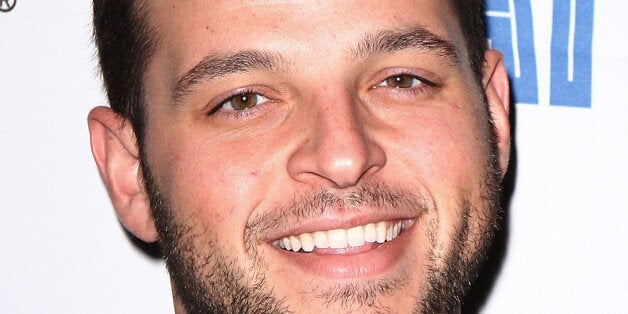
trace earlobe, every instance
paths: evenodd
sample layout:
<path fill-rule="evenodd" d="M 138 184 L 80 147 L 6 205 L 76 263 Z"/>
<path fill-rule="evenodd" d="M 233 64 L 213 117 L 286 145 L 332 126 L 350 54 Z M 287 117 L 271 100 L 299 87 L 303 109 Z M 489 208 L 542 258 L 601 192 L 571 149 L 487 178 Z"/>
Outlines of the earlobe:
<path fill-rule="evenodd" d="M 485 55 L 483 83 L 485 89 L 491 116 L 495 130 L 497 141 L 501 174 L 504 176 L 508 167 L 510 156 L 510 125 L 509 121 L 510 95 L 509 82 L 507 72 L 503 61 L 503 57 L 501 53 L 495 50 L 488 50 Z"/>
<path fill-rule="evenodd" d="M 92 152 L 102 178 L 106 186 L 115 209 L 120 220 L 129 231 L 142 240 L 148 242 L 153 242 L 157 240 L 157 235 L 145 190 L 143 189 L 139 157 L 139 149 L 130 122 L 122 118 L 108 107 L 96 107 L 89 113 L 88 122 Z"/>

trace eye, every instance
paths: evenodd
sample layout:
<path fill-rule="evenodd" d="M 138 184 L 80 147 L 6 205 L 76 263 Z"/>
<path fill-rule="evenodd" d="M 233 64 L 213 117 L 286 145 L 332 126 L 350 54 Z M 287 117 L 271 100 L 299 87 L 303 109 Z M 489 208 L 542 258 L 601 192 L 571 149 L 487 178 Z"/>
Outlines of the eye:
<path fill-rule="evenodd" d="M 221 104 L 217 109 L 221 108 L 230 111 L 241 111 L 253 108 L 259 104 L 266 102 L 268 99 L 262 95 L 257 93 L 250 92 L 246 92 L 236 95 L 232 96 L 225 100 Z"/>
<path fill-rule="evenodd" d="M 403 74 L 392 76 L 387 78 L 378 84 L 377 86 L 387 86 L 393 88 L 409 88 L 418 86 L 423 84 L 422 80 L 413 75 Z"/>

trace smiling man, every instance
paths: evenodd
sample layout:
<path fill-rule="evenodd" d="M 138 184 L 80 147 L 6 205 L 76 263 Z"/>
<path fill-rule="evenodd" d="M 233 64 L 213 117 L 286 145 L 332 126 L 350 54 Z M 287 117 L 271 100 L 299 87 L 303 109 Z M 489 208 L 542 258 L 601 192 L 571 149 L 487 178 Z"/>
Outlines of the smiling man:
<path fill-rule="evenodd" d="M 496 229 L 502 180 L 509 159 L 508 80 L 499 52 L 486 49 L 483 3 L 474 0 L 356 1 L 150 1 L 95 0 L 94 5 L 95 34 L 104 80 L 111 107 L 94 108 L 88 118 L 94 157 L 120 219 L 129 231 L 146 242 L 160 241 L 172 282 L 176 312 L 274 313 L 279 312 L 455 312 L 475 276 Z"/>

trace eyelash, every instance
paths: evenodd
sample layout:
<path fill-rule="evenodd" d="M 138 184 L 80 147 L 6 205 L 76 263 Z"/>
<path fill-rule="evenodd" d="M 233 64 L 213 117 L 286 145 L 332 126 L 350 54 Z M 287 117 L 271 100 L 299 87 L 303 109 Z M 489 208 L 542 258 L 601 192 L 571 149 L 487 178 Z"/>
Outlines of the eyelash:
<path fill-rule="evenodd" d="M 223 98 L 220 102 L 207 113 L 207 116 L 212 116 L 218 114 L 222 115 L 228 119 L 243 119 L 255 114 L 260 109 L 259 106 L 271 101 L 272 101 L 262 93 L 258 92 L 251 88 L 246 88 L 229 94 Z M 385 78 L 377 84 L 371 87 L 371 89 L 376 89 L 382 87 L 387 87 L 392 89 L 415 94 L 420 94 L 425 93 L 427 88 L 441 87 L 440 85 L 411 73 L 405 72 L 400 72 Z M 241 110 L 222 110 L 225 106 L 225 105 L 236 97 L 240 97 L 247 94 L 254 95 L 265 98 L 265 100 L 253 107 Z M 418 81 L 418 86 L 400 87 L 396 87 L 384 85 L 388 79 L 404 76 L 412 78 L 414 85 L 414 80 Z"/>
<path fill-rule="evenodd" d="M 424 78 L 420 76 L 407 72 L 399 72 L 401 73 L 396 73 L 392 75 L 388 76 L 372 87 L 371 89 L 376 89 L 382 87 L 387 87 L 395 90 L 414 93 L 415 94 L 427 92 L 426 91 L 427 88 L 431 88 L 440 87 L 440 85 Z M 401 77 L 402 76 L 406 76 L 411 78 L 419 83 L 417 86 L 402 87 L 398 87 L 390 86 L 385 85 L 387 80 L 397 77 Z"/>
<path fill-rule="evenodd" d="M 247 89 L 242 90 L 238 90 L 225 96 L 220 102 L 207 113 L 207 116 L 210 116 L 218 114 L 225 116 L 225 118 L 237 119 L 241 119 L 250 116 L 255 113 L 255 111 L 259 110 L 259 106 L 271 100 L 262 93 L 256 91 L 252 89 Z M 227 103 L 232 100 L 236 97 L 240 97 L 247 94 L 259 96 L 267 99 L 251 108 L 240 110 L 222 110 Z"/>

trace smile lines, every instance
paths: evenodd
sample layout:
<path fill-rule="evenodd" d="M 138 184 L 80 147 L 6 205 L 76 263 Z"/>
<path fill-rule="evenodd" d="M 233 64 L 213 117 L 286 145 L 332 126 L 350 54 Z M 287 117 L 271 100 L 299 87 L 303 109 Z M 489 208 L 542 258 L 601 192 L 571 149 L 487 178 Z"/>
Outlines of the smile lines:
<path fill-rule="evenodd" d="M 272 244 L 285 250 L 297 252 L 301 251 L 308 252 L 312 252 L 315 248 L 322 249 L 343 249 L 349 247 L 360 247 L 367 243 L 372 243 L 376 242 L 380 244 L 395 238 L 400 234 L 403 228 L 402 221 L 392 222 L 380 221 L 382 222 L 372 223 L 347 229 L 337 229 L 325 231 L 318 231 L 311 233 L 303 233 L 299 235 L 283 237 Z"/>

